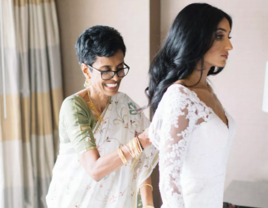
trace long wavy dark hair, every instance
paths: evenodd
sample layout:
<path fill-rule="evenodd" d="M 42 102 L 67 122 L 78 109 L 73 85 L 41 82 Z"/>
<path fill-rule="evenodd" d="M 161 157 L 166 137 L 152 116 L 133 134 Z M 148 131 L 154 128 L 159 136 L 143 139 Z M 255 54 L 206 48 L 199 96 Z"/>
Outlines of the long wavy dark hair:
<path fill-rule="evenodd" d="M 148 106 L 151 106 L 153 114 L 156 111 L 157 107 L 168 87 L 178 80 L 187 78 L 194 70 L 198 61 L 201 61 L 201 74 L 199 82 L 192 86 L 197 85 L 201 80 L 203 69 L 204 56 L 211 47 L 215 39 L 218 24 L 225 18 L 229 21 L 230 27 L 232 27 L 232 20 L 230 16 L 221 10 L 205 3 L 195 3 L 187 6 L 179 12 L 173 23 L 161 48 L 152 62 L 149 72 L 149 86 L 145 90 L 149 100 Z M 217 74 L 223 70 L 223 67 L 211 67 L 207 75 L 213 75 Z"/>

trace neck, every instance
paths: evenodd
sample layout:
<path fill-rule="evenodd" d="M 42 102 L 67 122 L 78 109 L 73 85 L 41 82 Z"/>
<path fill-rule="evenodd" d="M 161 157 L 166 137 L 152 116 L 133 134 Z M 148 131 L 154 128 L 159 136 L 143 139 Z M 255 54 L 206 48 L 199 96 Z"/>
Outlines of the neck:
<path fill-rule="evenodd" d="M 101 93 L 95 89 L 95 88 L 91 86 L 91 87 L 88 88 L 90 92 L 90 97 L 96 109 L 101 113 L 105 108 L 107 104 L 109 98 L 110 97 L 106 95 L 102 93 Z"/>
<path fill-rule="evenodd" d="M 211 66 L 208 64 L 204 63 L 203 66 L 203 73 L 202 71 L 201 62 L 198 62 L 196 66 L 194 71 L 193 71 L 191 75 L 190 75 L 184 80 L 187 81 L 186 85 L 190 86 L 194 85 L 194 88 L 207 88 L 207 76 L 209 71 L 212 66 Z M 201 73 L 202 74 L 202 78 L 201 75 Z M 200 78 L 201 77 L 201 80 Z M 197 83 L 199 84 L 196 84 Z"/>

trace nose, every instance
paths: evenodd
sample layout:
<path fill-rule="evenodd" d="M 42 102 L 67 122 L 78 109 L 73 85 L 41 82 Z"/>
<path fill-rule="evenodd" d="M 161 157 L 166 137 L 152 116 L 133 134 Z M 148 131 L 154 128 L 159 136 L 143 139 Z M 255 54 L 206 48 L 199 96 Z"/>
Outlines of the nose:
<path fill-rule="evenodd" d="M 117 81 L 121 79 L 122 78 L 119 78 L 117 74 L 116 72 L 112 79 L 113 80 L 117 82 Z"/>
<path fill-rule="evenodd" d="M 230 51 L 231 49 L 232 51 L 233 47 L 231 43 L 230 39 L 228 39 L 226 45 L 226 50 Z"/>

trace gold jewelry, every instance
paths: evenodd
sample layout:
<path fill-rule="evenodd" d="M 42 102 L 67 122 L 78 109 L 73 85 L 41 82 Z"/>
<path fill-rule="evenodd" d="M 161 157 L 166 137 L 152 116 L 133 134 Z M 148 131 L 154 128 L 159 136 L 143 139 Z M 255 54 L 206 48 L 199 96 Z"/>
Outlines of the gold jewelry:
<path fill-rule="evenodd" d="M 132 153 L 127 145 L 123 146 L 125 147 L 131 156 L 133 158 L 136 156 Z"/>
<path fill-rule="evenodd" d="M 129 144 L 130 148 L 130 149 L 132 152 L 135 158 L 137 156 L 137 152 L 135 151 L 135 147 L 133 141 L 134 140 L 130 140 Z"/>
<path fill-rule="evenodd" d="M 146 205 L 142 208 L 155 208 L 155 207 L 150 205 Z"/>
<path fill-rule="evenodd" d="M 143 152 L 144 149 L 141 144 L 140 141 L 140 139 L 137 134 L 136 138 L 137 137 L 139 145 Z"/>
<path fill-rule="evenodd" d="M 91 79 L 87 78 L 85 80 L 84 86 L 85 88 L 89 88 L 91 85 Z"/>
<path fill-rule="evenodd" d="M 136 140 L 136 136 L 133 140 L 133 144 L 135 148 L 134 150 L 135 150 L 137 156 L 141 154 L 140 153 L 138 145 Z"/>
<path fill-rule="evenodd" d="M 97 121 L 98 121 L 102 122 L 103 120 L 104 119 L 100 116 L 100 112 L 97 110 L 92 101 L 91 98 L 89 89 L 87 87 L 88 96 L 89 98 L 89 102 L 87 102 L 87 106 L 88 105 L 90 109 L 94 111 L 97 117 Z"/>
<path fill-rule="evenodd" d="M 137 149 L 136 148 L 134 139 L 133 138 L 130 142 L 130 147 L 132 151 L 136 158 L 138 157 L 139 153 Z"/>
<path fill-rule="evenodd" d="M 120 147 L 117 151 L 121 160 L 125 166 L 127 165 L 127 161 Z"/>
<path fill-rule="evenodd" d="M 139 139 L 136 137 L 135 137 L 131 140 L 130 140 L 128 144 L 124 146 L 130 154 L 133 159 L 135 157 L 138 158 L 142 152 L 142 150 L 141 146 L 139 142 Z"/>
<path fill-rule="evenodd" d="M 142 184 L 139 188 L 139 189 L 143 186 L 148 186 L 152 188 L 152 192 L 153 190 L 153 186 L 150 184 Z"/>
<path fill-rule="evenodd" d="M 137 137 L 134 137 L 133 142 L 132 142 L 135 148 L 136 156 L 137 158 L 142 152 L 142 150 L 140 146 L 139 141 Z"/>
<path fill-rule="evenodd" d="M 134 138 L 136 138 L 136 142 L 138 145 L 139 151 L 142 152 L 143 150 L 140 143 L 138 136 L 136 137 Z"/>

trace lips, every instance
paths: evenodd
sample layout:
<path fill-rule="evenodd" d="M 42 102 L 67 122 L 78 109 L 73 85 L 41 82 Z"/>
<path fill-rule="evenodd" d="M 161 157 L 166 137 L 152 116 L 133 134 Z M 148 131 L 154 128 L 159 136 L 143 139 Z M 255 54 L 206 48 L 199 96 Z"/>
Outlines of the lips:
<path fill-rule="evenodd" d="M 119 84 L 117 83 L 113 83 L 115 84 L 106 84 L 106 86 L 111 87 L 115 87 Z"/>
<path fill-rule="evenodd" d="M 226 55 L 222 55 L 222 57 L 225 57 L 223 58 L 228 59 L 228 54 Z"/>
<path fill-rule="evenodd" d="M 105 85 L 108 89 L 113 90 L 117 89 L 118 85 L 118 83 L 106 83 Z"/>

